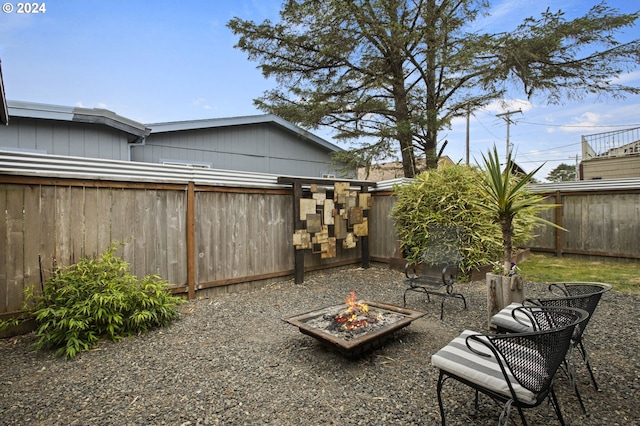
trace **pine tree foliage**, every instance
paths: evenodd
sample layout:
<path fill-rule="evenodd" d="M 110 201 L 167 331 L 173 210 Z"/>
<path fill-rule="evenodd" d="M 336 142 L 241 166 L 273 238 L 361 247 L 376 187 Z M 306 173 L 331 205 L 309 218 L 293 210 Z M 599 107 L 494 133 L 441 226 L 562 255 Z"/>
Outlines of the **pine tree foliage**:
<path fill-rule="evenodd" d="M 285 0 L 278 23 L 267 21 L 260 23 L 234 18 L 227 25 L 238 38 L 237 47 L 258 63 L 265 77 L 275 79 L 276 87 L 254 101 L 259 108 L 310 129 L 326 126 L 335 130 L 337 138 L 354 143 L 355 162 L 364 165 L 400 153 L 405 177 L 412 177 L 418 172 L 416 158 L 425 157 L 427 168 L 434 168 L 446 143 L 438 136 L 456 118 L 506 96 L 515 87 L 530 97 L 539 94 L 554 104 L 567 99 L 580 99 L 591 93 L 605 93 L 617 96 L 640 92 L 639 88 L 626 86 L 613 78 L 640 64 L 640 40 L 623 43 L 616 42 L 615 35 L 636 21 L 640 13 L 622 14 L 602 3 L 595 6 L 584 16 L 568 21 L 563 12 L 548 10 L 538 18 L 530 17 L 517 27 L 498 34 L 489 34 L 476 29 L 474 22 L 491 8 L 488 0 Z"/>

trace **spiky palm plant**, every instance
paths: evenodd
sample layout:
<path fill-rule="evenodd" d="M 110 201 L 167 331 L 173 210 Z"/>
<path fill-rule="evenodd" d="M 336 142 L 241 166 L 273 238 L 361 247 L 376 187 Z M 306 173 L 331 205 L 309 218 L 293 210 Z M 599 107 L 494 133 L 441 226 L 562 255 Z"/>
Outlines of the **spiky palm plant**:
<path fill-rule="evenodd" d="M 501 167 L 496 147 L 494 145 L 493 151 L 483 156 L 483 177 L 480 182 L 481 196 L 477 202 L 477 207 L 489 213 L 500 225 L 502 234 L 503 256 L 503 274 L 508 275 L 511 269 L 511 258 L 513 247 L 514 221 L 516 217 L 557 227 L 557 225 L 538 216 L 538 213 L 556 205 L 542 203 L 545 197 L 532 193 L 527 190 L 526 186 L 543 165 L 523 176 L 516 176 L 513 172 L 513 161 L 509 153 L 504 170 Z"/>

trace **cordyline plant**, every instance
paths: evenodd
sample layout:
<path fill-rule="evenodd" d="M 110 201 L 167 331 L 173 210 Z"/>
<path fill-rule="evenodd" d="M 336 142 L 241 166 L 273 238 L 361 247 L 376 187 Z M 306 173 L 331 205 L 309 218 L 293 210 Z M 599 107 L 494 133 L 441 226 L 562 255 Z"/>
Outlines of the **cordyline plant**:
<path fill-rule="evenodd" d="M 530 192 L 526 187 L 533 177 L 541 168 L 544 164 L 527 174 L 520 176 L 514 174 L 514 164 L 509 152 L 504 170 L 501 167 L 496 147 L 494 145 L 493 151 L 483 156 L 483 174 L 480 183 L 480 190 L 481 196 L 475 203 L 477 208 L 489 214 L 500 225 L 502 236 L 502 246 L 503 250 L 502 269 L 503 275 L 509 275 L 512 269 L 511 260 L 513 248 L 514 220 L 531 221 L 544 224 L 563 229 L 554 223 L 546 220 L 539 216 L 540 212 L 559 205 L 543 203 L 544 197 Z"/>

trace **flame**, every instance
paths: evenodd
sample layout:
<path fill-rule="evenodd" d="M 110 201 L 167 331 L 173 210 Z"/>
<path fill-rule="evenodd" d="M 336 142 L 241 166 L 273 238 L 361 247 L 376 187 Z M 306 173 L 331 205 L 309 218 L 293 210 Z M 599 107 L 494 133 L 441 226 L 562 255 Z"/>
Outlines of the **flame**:
<path fill-rule="evenodd" d="M 335 316 L 335 321 L 342 324 L 344 329 L 352 330 L 358 328 L 370 326 L 371 319 L 366 316 L 369 312 L 369 306 L 364 303 L 358 303 L 356 292 L 352 290 L 349 295 L 345 300 L 347 307 L 344 311 Z M 376 322 L 374 318 L 373 322 Z"/>

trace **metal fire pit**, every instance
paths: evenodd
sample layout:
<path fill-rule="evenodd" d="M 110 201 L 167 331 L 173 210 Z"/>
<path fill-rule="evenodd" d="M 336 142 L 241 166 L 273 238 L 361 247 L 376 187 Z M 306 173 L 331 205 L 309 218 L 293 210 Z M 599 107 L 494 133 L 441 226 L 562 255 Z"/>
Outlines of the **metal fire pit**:
<path fill-rule="evenodd" d="M 350 357 L 356 357 L 361 355 L 365 352 L 381 346 L 394 332 L 407 326 L 413 321 L 427 314 L 426 313 L 392 305 L 375 302 L 361 301 L 369 306 L 369 311 L 376 313 L 390 313 L 400 317 L 389 323 L 363 332 L 359 335 L 347 338 L 338 336 L 325 329 L 310 325 L 309 322 L 330 312 L 347 308 L 346 304 L 334 306 L 282 319 L 284 321 L 299 328 L 300 332 L 310 336 Z"/>

